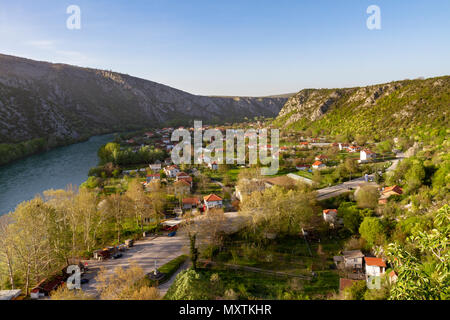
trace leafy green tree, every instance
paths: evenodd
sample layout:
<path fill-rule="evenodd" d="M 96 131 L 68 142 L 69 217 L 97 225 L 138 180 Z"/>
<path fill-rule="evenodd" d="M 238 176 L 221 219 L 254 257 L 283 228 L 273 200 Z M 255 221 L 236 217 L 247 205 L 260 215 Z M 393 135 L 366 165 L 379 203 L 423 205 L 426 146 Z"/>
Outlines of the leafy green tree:
<path fill-rule="evenodd" d="M 359 228 L 359 232 L 361 235 L 367 242 L 371 246 L 376 244 L 379 245 L 383 244 L 385 237 L 385 232 L 383 226 L 381 222 L 378 218 L 374 217 L 365 217 L 362 222 Z"/>
<path fill-rule="evenodd" d="M 343 217 L 344 227 L 348 229 L 352 234 L 354 234 L 358 233 L 359 227 L 363 219 L 359 209 L 353 203 L 349 202 L 342 202 L 338 209 L 339 216 L 340 215 Z"/>
<path fill-rule="evenodd" d="M 450 227 L 450 205 L 445 205 L 436 212 L 432 228 L 428 230 L 415 230 L 407 240 L 407 246 L 403 246 L 397 243 L 393 243 L 389 244 L 387 253 L 390 261 L 394 266 L 399 278 L 393 286 L 390 293 L 390 299 L 398 299 L 429 300 L 441 299 L 446 300 L 450 299 L 450 254 L 449 249 Z"/>
<path fill-rule="evenodd" d="M 377 188 L 373 186 L 364 186 L 355 192 L 355 196 L 357 203 L 358 207 L 363 208 L 370 208 L 372 209 L 377 207 L 379 197 L 379 193 Z"/>
<path fill-rule="evenodd" d="M 197 270 L 197 261 L 199 256 L 199 252 L 197 247 L 196 246 L 196 233 L 191 233 L 189 234 L 190 244 L 190 256 L 194 271 L 195 270 Z"/>

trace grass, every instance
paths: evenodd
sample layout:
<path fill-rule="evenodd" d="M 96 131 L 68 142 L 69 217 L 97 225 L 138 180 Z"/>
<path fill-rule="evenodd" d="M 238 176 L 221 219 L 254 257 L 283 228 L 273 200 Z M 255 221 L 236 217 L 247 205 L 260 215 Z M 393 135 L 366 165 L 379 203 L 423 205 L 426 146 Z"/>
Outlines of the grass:
<path fill-rule="evenodd" d="M 176 258 L 168 262 L 159 268 L 158 267 L 158 271 L 164 274 L 164 278 L 157 283 L 159 285 L 169 280 L 172 276 L 181 266 L 188 258 L 188 256 L 186 255 L 181 255 Z M 151 284 L 156 284 L 156 282 L 156 281 L 149 280 Z"/>
<path fill-rule="evenodd" d="M 242 239 L 238 236 L 234 236 L 229 238 L 225 244 L 225 250 L 216 255 L 213 260 L 220 263 L 217 268 L 223 263 L 254 267 L 267 270 L 282 272 L 294 275 L 310 275 L 313 271 L 317 276 L 311 281 L 301 281 L 302 293 L 310 297 L 332 293 L 338 288 L 339 278 L 338 272 L 330 267 L 333 263 L 332 257 L 338 253 L 342 246 L 344 240 L 337 240 L 325 238 L 319 243 L 315 242 L 307 244 L 303 238 L 297 237 L 288 237 L 277 239 L 264 246 L 252 246 L 251 243 Z M 283 290 L 290 290 L 285 279 L 285 286 Z M 280 277 L 270 276 L 273 279 Z M 268 298 L 263 296 L 257 296 L 261 298 Z"/>

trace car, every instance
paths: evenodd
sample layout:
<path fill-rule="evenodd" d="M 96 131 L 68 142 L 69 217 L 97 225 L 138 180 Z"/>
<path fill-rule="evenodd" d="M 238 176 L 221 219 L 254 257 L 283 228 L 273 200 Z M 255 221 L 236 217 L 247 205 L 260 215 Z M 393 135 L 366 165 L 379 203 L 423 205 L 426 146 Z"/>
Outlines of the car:
<path fill-rule="evenodd" d="M 122 253 L 117 253 L 112 256 L 113 259 L 117 259 L 123 256 Z"/>

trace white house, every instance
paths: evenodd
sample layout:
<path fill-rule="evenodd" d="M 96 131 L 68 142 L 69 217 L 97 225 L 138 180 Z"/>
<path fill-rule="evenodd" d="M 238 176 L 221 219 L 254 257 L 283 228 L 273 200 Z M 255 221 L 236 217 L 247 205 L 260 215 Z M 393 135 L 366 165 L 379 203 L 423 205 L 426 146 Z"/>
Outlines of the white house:
<path fill-rule="evenodd" d="M 218 170 L 218 166 L 217 162 L 213 161 L 215 162 L 212 162 L 208 163 L 208 167 L 212 170 Z"/>
<path fill-rule="evenodd" d="M 223 199 L 218 196 L 214 194 L 210 194 L 210 195 L 204 197 L 204 203 L 207 209 L 216 208 L 221 208 Z"/>
<path fill-rule="evenodd" d="M 160 163 L 159 164 L 157 163 L 153 164 L 149 164 L 149 168 L 153 171 L 155 172 L 159 172 L 160 171 L 162 167 Z"/>
<path fill-rule="evenodd" d="M 312 168 L 315 169 L 321 169 L 326 167 L 326 165 L 320 161 L 316 161 L 312 164 Z"/>
<path fill-rule="evenodd" d="M 337 209 L 325 209 L 327 210 L 323 210 L 323 217 L 326 222 L 330 223 L 334 223 L 336 222 L 337 214 L 338 213 Z"/>
<path fill-rule="evenodd" d="M 181 172 L 180 171 L 179 169 L 176 165 L 172 165 L 164 168 L 164 173 L 165 173 L 167 177 L 174 178 L 176 177 L 177 173 Z"/>
<path fill-rule="evenodd" d="M 376 157 L 376 153 L 368 149 L 365 149 L 360 152 L 360 158 L 359 162 L 361 163 L 364 162 L 368 162 L 374 160 Z"/>
<path fill-rule="evenodd" d="M 365 262 L 365 266 L 366 276 L 380 276 L 384 274 L 385 273 L 386 265 L 382 258 L 368 257 L 364 257 Z"/>

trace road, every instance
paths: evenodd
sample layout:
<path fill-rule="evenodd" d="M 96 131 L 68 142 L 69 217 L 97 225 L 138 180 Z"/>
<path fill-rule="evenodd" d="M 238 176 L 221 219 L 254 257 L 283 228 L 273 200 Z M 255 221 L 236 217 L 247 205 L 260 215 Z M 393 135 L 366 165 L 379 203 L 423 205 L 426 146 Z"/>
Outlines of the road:
<path fill-rule="evenodd" d="M 342 194 L 351 190 L 355 190 L 358 186 L 362 185 L 366 185 L 379 186 L 375 183 L 366 183 L 364 177 L 361 177 L 345 182 L 341 184 L 317 190 L 317 198 L 319 201 L 338 196 L 338 195 Z M 404 157 L 404 153 L 398 153 L 396 159 L 391 160 L 392 163 L 390 167 L 385 170 L 388 172 L 395 170 L 399 163 Z M 373 175 L 367 176 L 371 179 L 373 179 Z"/>

